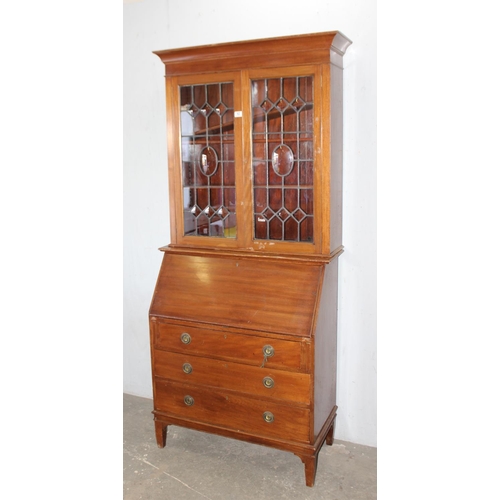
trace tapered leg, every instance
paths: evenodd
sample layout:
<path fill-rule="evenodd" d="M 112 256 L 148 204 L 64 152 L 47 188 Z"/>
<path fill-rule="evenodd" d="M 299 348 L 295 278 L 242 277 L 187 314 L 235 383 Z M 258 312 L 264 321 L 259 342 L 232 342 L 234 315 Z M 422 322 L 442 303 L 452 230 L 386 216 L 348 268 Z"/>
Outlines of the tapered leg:
<path fill-rule="evenodd" d="M 317 464 L 317 455 L 299 455 L 305 467 L 305 473 L 306 485 L 310 487 L 314 486 Z"/>
<path fill-rule="evenodd" d="M 156 438 L 157 444 L 159 448 L 164 448 L 166 443 L 167 432 L 167 428 L 168 426 L 162 422 L 158 421 L 155 421 L 155 426 Z"/>
<path fill-rule="evenodd" d="M 333 445 L 334 437 L 333 439 L 334 431 L 334 423 L 332 423 L 332 425 L 329 430 L 326 436 L 326 441 L 325 441 L 327 445 Z"/>

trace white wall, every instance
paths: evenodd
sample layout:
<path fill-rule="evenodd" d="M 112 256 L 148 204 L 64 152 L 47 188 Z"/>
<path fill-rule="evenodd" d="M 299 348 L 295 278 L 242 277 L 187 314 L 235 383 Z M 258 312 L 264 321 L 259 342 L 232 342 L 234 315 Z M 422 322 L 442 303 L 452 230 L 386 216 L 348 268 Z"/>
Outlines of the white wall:
<path fill-rule="evenodd" d="M 169 243 L 169 211 L 168 207 L 164 75 L 164 66 L 152 51 L 186 46 L 335 30 L 340 30 L 353 41 L 344 58 L 344 253 L 340 258 L 339 330 L 338 349 L 338 412 L 335 438 L 376 447 L 376 103 L 376 0 L 331 0 L 284 1 L 254 0 L 247 3 L 225 0 L 127 0 L 124 8 L 124 392 L 152 398 L 149 351 L 148 310 L 162 255 L 157 249 Z"/>

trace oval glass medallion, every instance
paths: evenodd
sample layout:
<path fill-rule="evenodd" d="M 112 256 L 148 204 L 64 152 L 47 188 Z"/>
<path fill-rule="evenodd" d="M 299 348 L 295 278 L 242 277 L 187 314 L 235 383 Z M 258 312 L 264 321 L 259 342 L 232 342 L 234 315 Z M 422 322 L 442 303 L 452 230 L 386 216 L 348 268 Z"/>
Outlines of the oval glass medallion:
<path fill-rule="evenodd" d="M 216 151 L 212 148 L 210 146 L 206 146 L 206 147 L 202 149 L 200 156 L 200 166 L 202 173 L 206 175 L 206 176 L 210 176 L 214 174 L 217 169 L 218 163 L 218 159 Z"/>
<path fill-rule="evenodd" d="M 277 174 L 281 176 L 285 176 L 289 175 L 293 168 L 294 155 L 291 149 L 286 144 L 282 144 L 275 148 L 272 154 L 272 165 L 274 170 Z"/>

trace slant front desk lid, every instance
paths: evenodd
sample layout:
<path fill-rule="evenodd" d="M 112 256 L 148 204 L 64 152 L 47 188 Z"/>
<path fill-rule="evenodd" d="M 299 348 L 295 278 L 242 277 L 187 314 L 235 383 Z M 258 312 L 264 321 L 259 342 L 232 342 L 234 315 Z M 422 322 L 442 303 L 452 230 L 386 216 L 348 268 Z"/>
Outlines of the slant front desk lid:
<path fill-rule="evenodd" d="M 150 315 L 176 320 L 182 320 L 277 333 L 309 337 L 312 333 L 316 311 L 320 296 L 324 268 L 324 264 L 310 265 L 287 261 L 248 259 L 233 257 L 196 256 L 173 254 L 165 252 L 150 310 Z"/>

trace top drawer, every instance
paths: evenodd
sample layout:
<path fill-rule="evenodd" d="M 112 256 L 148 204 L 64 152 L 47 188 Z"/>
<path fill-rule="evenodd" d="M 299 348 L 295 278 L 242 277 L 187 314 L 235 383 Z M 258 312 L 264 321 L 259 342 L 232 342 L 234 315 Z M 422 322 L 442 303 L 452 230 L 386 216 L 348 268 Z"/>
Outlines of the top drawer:
<path fill-rule="evenodd" d="M 232 333 L 195 327 L 172 324 L 157 321 L 152 323 L 154 347 L 170 351 L 223 359 L 230 359 L 245 363 L 261 366 L 266 357 L 265 367 L 303 371 L 306 363 L 302 363 L 302 353 L 304 341 L 291 341 Z M 268 353 L 267 357 L 264 352 Z"/>

